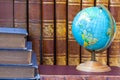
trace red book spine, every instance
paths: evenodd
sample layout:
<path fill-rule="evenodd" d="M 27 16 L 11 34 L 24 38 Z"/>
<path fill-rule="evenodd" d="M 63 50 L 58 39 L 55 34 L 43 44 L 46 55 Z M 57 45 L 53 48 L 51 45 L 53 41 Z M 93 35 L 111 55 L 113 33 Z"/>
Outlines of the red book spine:
<path fill-rule="evenodd" d="M 120 1 L 118 0 L 110 0 L 110 6 L 109 4 L 110 8 L 110 11 L 114 18 L 116 22 L 117 31 L 115 37 L 115 38 L 112 43 L 109 50 L 109 56 L 110 54 L 109 59 L 110 66 L 120 66 L 120 56 L 119 58 L 120 54 Z"/>
<path fill-rule="evenodd" d="M 56 64 L 59 65 L 66 65 L 66 0 L 56 0 L 55 3 L 56 8 L 55 6 L 56 9 L 55 12 L 56 10 L 56 61 L 57 59 Z"/>
<path fill-rule="evenodd" d="M 54 0 L 42 0 L 42 53 L 43 57 L 42 55 L 43 60 L 43 64 L 48 65 L 53 65 L 54 63 Z"/>
<path fill-rule="evenodd" d="M 80 46 L 79 45 L 74 38 L 72 34 L 72 30 L 71 32 L 72 28 L 72 22 L 76 14 L 80 11 L 81 7 L 81 0 L 68 0 L 68 23 L 67 21 L 68 25 L 68 64 L 71 65 L 78 65 L 80 62 Z"/>
<path fill-rule="evenodd" d="M 0 0 L 0 26 L 3 27 L 13 27 L 13 0 Z"/>
<path fill-rule="evenodd" d="M 40 47 L 41 47 L 40 43 L 41 29 L 41 20 L 40 22 L 41 16 L 41 1 L 39 0 L 29 0 L 29 29 L 28 27 L 29 31 L 29 39 L 32 41 L 33 45 L 33 52 L 34 50 L 37 56 L 37 59 L 39 65 L 40 57 L 41 57 L 40 54 Z"/>
<path fill-rule="evenodd" d="M 27 0 L 14 0 L 14 25 L 15 27 L 26 28 L 27 30 L 27 12 L 26 14 L 27 8 L 26 9 L 27 3 L 26 5 Z"/>

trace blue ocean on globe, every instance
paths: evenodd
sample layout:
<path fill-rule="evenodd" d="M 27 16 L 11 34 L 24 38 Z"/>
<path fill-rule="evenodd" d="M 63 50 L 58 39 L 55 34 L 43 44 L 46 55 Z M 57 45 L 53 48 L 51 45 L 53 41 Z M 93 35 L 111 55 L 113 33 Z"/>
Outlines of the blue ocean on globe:
<path fill-rule="evenodd" d="M 78 43 L 79 44 L 83 47 L 90 51 L 100 51 L 105 49 L 108 48 L 114 38 L 114 36 L 116 32 L 116 24 L 114 19 L 110 13 L 103 5 L 98 5 L 100 6 L 90 7 L 86 8 L 77 13 L 77 14 L 74 18 L 73 22 L 72 23 L 72 33 L 75 39 Z"/>

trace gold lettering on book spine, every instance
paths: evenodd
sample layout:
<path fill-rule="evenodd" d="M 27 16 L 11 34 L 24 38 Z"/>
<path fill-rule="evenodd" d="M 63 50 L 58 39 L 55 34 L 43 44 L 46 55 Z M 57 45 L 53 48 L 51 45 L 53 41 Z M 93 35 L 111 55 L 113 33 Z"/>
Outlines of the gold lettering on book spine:
<path fill-rule="evenodd" d="M 116 38 L 112 41 L 115 42 L 120 42 L 120 25 L 117 25 L 117 29 L 115 37 Z"/>
<path fill-rule="evenodd" d="M 66 56 L 64 55 L 57 55 L 56 59 L 57 57 L 57 65 L 66 65 Z M 62 53 L 57 53 L 60 54 Z M 63 52 L 63 54 L 64 54 L 64 53 Z"/>
<path fill-rule="evenodd" d="M 68 0 L 68 2 L 72 2 L 79 3 L 82 1 L 80 0 Z"/>
<path fill-rule="evenodd" d="M 120 56 L 112 56 L 114 57 L 110 57 L 110 66 L 119 66 L 120 68 Z"/>
<path fill-rule="evenodd" d="M 80 61 L 79 56 L 80 55 L 76 55 L 72 54 L 74 55 L 69 55 L 69 61 L 68 59 L 69 65 L 78 65 Z"/>
<path fill-rule="evenodd" d="M 44 23 L 43 26 L 43 37 L 54 37 L 54 24 L 52 23 Z"/>
<path fill-rule="evenodd" d="M 57 23 L 57 27 L 56 25 L 57 31 L 57 38 L 65 38 L 66 36 L 66 23 Z"/>
<path fill-rule="evenodd" d="M 43 63 L 47 65 L 53 65 L 54 60 L 53 55 L 45 55 L 47 56 L 43 56 Z"/>
<path fill-rule="evenodd" d="M 68 24 L 68 36 L 70 39 L 74 39 L 72 33 L 72 25 L 70 24 Z"/>

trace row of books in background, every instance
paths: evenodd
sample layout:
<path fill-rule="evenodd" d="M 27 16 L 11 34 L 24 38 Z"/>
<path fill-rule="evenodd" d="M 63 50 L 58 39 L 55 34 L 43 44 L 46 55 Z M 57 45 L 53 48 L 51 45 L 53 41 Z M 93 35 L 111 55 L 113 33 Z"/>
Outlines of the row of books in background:
<path fill-rule="evenodd" d="M 37 55 L 37 60 L 39 64 L 52 65 L 56 64 L 57 65 L 77 65 L 82 62 L 89 60 L 90 60 L 91 56 L 91 54 L 83 48 L 78 45 L 74 39 L 71 32 L 71 27 L 72 21 L 75 15 L 81 10 L 88 7 L 95 6 L 101 4 L 105 5 L 109 10 L 115 19 L 117 26 L 117 33 L 115 38 L 110 47 L 105 51 L 97 54 L 97 60 L 103 63 L 103 64 L 107 64 L 111 66 L 120 66 L 120 49 L 120 39 L 119 35 L 120 19 L 119 12 L 120 14 L 120 0 L 1 0 L 0 2 L 0 26 L 16 27 L 20 27 L 25 28 L 28 30 L 28 40 L 32 41 L 33 45 L 33 49 Z M 3 8 L 5 9 L 1 9 L 1 8 Z"/>
<path fill-rule="evenodd" d="M 31 42 L 26 40 L 27 33 L 26 29 L 16 28 L 0 28 L 0 80 L 14 80 L 12 79 L 19 80 L 39 80 L 38 68 L 36 56 L 32 49 L 32 44 Z"/>

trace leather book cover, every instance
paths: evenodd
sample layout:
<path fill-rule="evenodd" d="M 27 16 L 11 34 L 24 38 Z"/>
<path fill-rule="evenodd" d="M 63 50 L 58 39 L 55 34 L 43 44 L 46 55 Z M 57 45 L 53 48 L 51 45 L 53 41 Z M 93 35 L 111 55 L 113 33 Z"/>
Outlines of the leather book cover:
<path fill-rule="evenodd" d="M 66 65 L 66 34 L 67 36 L 66 31 L 66 10 L 67 12 L 66 5 L 66 0 L 55 0 L 55 9 L 56 13 L 55 11 L 56 15 L 55 18 L 56 16 L 56 34 L 55 32 L 56 36 L 56 64 L 59 65 Z"/>
<path fill-rule="evenodd" d="M 116 22 L 116 25 L 117 29 L 115 37 L 109 49 L 109 65 L 112 66 L 120 66 L 120 35 L 119 37 L 120 33 L 120 1 L 118 0 L 110 0 L 110 6 L 109 4 L 111 14 L 112 14 Z"/>
<path fill-rule="evenodd" d="M 42 0 L 42 54 L 43 64 L 46 65 L 53 65 L 54 63 L 54 15 L 55 17 L 54 12 L 54 0 Z"/>
<path fill-rule="evenodd" d="M 75 16 L 81 9 L 81 0 L 68 0 L 68 5 L 67 3 L 68 9 L 68 15 L 67 13 L 68 17 L 68 23 L 67 21 L 68 25 L 68 65 L 78 65 L 80 62 L 80 45 L 77 43 L 72 34 L 72 22 Z"/>
<path fill-rule="evenodd" d="M 14 27 L 19 27 L 28 29 L 27 28 L 27 6 L 26 8 L 27 4 L 27 0 L 14 0 Z"/>
<path fill-rule="evenodd" d="M 16 79 L 14 80 L 30 80 L 28 79 L 32 80 L 30 79 L 34 80 L 34 78 L 38 76 L 38 70 L 37 72 L 38 66 L 36 62 L 36 57 L 35 53 L 32 53 L 32 65 L 16 65 L 10 64 L 12 65 L 8 64 L 10 65 L 6 64 L 4 64 L 2 65 L 1 63 L 0 68 L 0 79 L 3 80 L 8 80 L 8 79 L 12 80 Z"/>
<path fill-rule="evenodd" d="M 85 49 L 86 48 L 81 47 L 81 62 L 85 62 L 91 60 L 91 53 Z M 82 6 L 82 9 L 89 7 L 93 7 L 94 5 L 94 1 L 96 0 L 82 0 L 82 4 L 81 2 Z"/>
<path fill-rule="evenodd" d="M 40 22 L 41 18 L 41 1 L 39 0 L 29 0 L 29 4 L 28 2 L 29 8 L 28 7 L 29 11 L 28 9 L 29 12 L 29 16 L 28 14 L 29 18 L 29 37 L 32 38 L 40 38 L 41 34 L 40 35 L 41 31 L 40 33 L 41 29 L 41 20 Z"/>
<path fill-rule="evenodd" d="M 3 27 L 13 27 L 13 0 L 0 0 L 0 26 Z"/>
<path fill-rule="evenodd" d="M 26 39 L 27 33 L 26 29 L 20 28 L 9 28 L 5 27 L 7 28 L 3 27 L 5 28 L 0 28 L 0 48 L 3 49 L 14 49 L 12 48 L 17 49 L 25 49 Z"/>
<path fill-rule="evenodd" d="M 28 27 L 29 33 L 29 40 L 32 41 L 33 45 L 32 44 L 33 48 L 33 51 L 36 53 L 37 57 L 37 61 L 39 65 L 40 63 L 40 51 L 41 45 L 40 45 L 41 31 L 41 0 L 29 0 L 28 6 L 29 4 L 28 10 L 29 8 L 28 12 L 29 10 L 29 16 L 28 14 L 29 18 L 29 29 Z"/>

